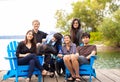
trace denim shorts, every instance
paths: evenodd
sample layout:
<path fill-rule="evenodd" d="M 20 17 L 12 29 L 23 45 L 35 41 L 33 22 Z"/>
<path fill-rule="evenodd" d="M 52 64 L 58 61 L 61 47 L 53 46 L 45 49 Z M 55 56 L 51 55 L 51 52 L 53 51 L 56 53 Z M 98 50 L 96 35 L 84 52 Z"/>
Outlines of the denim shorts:
<path fill-rule="evenodd" d="M 79 56 L 78 59 L 79 65 L 85 64 L 89 64 L 89 60 L 87 59 L 83 56 Z"/>

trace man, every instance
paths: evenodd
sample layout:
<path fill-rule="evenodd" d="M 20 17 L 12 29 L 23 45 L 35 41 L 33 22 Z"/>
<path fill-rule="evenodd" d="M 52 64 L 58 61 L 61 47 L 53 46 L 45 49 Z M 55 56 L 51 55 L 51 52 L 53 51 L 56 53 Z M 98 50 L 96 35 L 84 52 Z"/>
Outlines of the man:
<path fill-rule="evenodd" d="M 89 60 L 91 56 L 95 55 L 97 50 L 95 45 L 89 45 L 90 38 L 90 34 L 85 32 L 86 33 L 83 33 L 81 37 L 83 44 L 83 46 L 78 46 L 76 50 L 76 54 L 71 54 L 69 57 L 69 58 L 64 57 L 63 60 L 64 58 L 64 62 L 66 66 L 70 72 L 71 73 L 71 77 L 67 79 L 70 80 L 74 80 L 74 79 L 78 82 L 80 82 L 79 67 L 79 65 L 84 64 L 89 64 Z"/>
<path fill-rule="evenodd" d="M 43 39 L 45 39 L 48 34 L 42 31 L 39 30 L 40 24 L 39 20 L 34 20 L 32 21 L 33 31 L 34 32 L 34 37 L 35 37 L 37 43 L 36 45 L 37 45 L 37 53 L 38 53 L 39 50 L 38 45 L 40 45 L 42 42 Z M 36 76 L 38 76 L 36 75 Z M 38 54 L 37 54 L 38 55 Z"/>
<path fill-rule="evenodd" d="M 32 24 L 34 33 L 34 35 L 36 38 L 37 43 L 42 43 L 42 40 L 45 39 L 48 34 L 44 32 L 39 30 L 40 24 L 41 23 L 37 20 L 33 20 Z"/>

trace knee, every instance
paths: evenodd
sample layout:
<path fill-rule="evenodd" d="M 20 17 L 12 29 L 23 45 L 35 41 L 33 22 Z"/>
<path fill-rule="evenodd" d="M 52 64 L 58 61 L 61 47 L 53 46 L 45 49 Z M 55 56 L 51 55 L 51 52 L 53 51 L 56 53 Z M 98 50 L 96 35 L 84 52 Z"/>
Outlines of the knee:
<path fill-rule="evenodd" d="M 39 47 L 43 45 L 41 43 L 37 43 L 36 46 Z"/>
<path fill-rule="evenodd" d="M 33 60 L 30 60 L 29 64 L 35 65 L 33 64 L 35 64 L 35 60 L 31 59 Z"/>
<path fill-rule="evenodd" d="M 65 55 L 63 58 L 64 63 L 65 62 L 70 61 L 70 56 Z"/>
<path fill-rule="evenodd" d="M 31 58 L 32 59 L 36 60 L 37 58 L 36 54 L 32 54 L 34 53 L 30 54 Z"/>
<path fill-rule="evenodd" d="M 78 58 L 76 55 L 75 55 L 71 55 L 71 61 L 73 62 L 79 59 Z"/>

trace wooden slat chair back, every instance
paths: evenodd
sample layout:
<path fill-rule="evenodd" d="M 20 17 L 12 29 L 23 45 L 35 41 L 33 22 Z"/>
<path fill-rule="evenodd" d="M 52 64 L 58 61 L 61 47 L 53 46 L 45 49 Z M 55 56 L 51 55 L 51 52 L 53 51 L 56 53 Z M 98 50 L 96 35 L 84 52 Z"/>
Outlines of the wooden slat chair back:
<path fill-rule="evenodd" d="M 7 51 L 9 59 L 10 65 L 11 70 L 13 70 L 17 68 L 17 60 L 16 55 L 15 55 L 18 44 L 18 42 L 17 41 L 13 41 L 12 43 L 11 41 L 7 47 Z"/>
<path fill-rule="evenodd" d="M 19 65 L 17 64 L 16 49 L 18 45 L 18 42 L 16 41 L 12 41 L 8 44 L 7 49 L 8 57 L 5 57 L 5 59 L 8 59 L 10 64 L 10 70 L 8 70 L 8 71 L 5 75 L 4 73 L 3 80 L 5 80 L 9 78 L 15 77 L 15 82 L 18 82 L 18 78 L 21 77 L 25 77 L 23 78 L 27 77 L 28 73 L 29 65 Z M 33 74 L 38 75 L 38 82 L 41 82 L 42 76 L 40 70 L 39 71 L 36 67 L 33 73 Z M 41 64 L 43 65 L 44 57 L 42 56 L 37 56 Z"/>
<path fill-rule="evenodd" d="M 84 64 L 80 65 L 79 70 L 80 77 L 81 76 L 89 76 L 90 78 L 89 77 L 89 82 L 92 82 L 92 75 L 95 79 L 96 77 L 95 67 L 94 69 L 93 66 L 93 65 L 96 58 L 96 56 L 91 56 L 90 60 L 90 64 Z M 70 75 L 70 73 L 68 69 L 66 67 L 66 72 L 65 77 L 66 81 L 67 79 Z"/>

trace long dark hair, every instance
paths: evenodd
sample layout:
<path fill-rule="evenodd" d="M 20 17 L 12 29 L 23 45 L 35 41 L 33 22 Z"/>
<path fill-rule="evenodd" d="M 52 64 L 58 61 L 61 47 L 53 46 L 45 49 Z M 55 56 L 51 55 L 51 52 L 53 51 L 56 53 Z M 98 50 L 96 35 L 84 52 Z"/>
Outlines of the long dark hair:
<path fill-rule="evenodd" d="M 81 28 L 81 24 L 79 19 L 75 18 L 76 19 L 73 19 L 71 26 L 70 32 L 71 38 L 71 39 L 73 42 L 74 43 L 77 41 L 79 41 L 77 37 L 76 36 L 76 35 L 79 31 Z M 78 25 L 79 23 L 78 28 L 74 28 L 74 26 L 73 26 L 75 21 L 78 21 Z"/>
<path fill-rule="evenodd" d="M 62 45 L 62 41 L 63 35 L 60 33 L 56 33 L 53 35 L 56 39 L 57 40 L 55 44 L 60 45 Z"/>
<path fill-rule="evenodd" d="M 33 30 L 28 30 L 25 36 L 24 44 L 25 43 L 26 45 L 28 41 L 27 38 L 27 34 L 30 32 L 32 32 L 33 37 L 31 41 L 32 46 L 36 47 L 36 37 L 35 39 Z"/>

